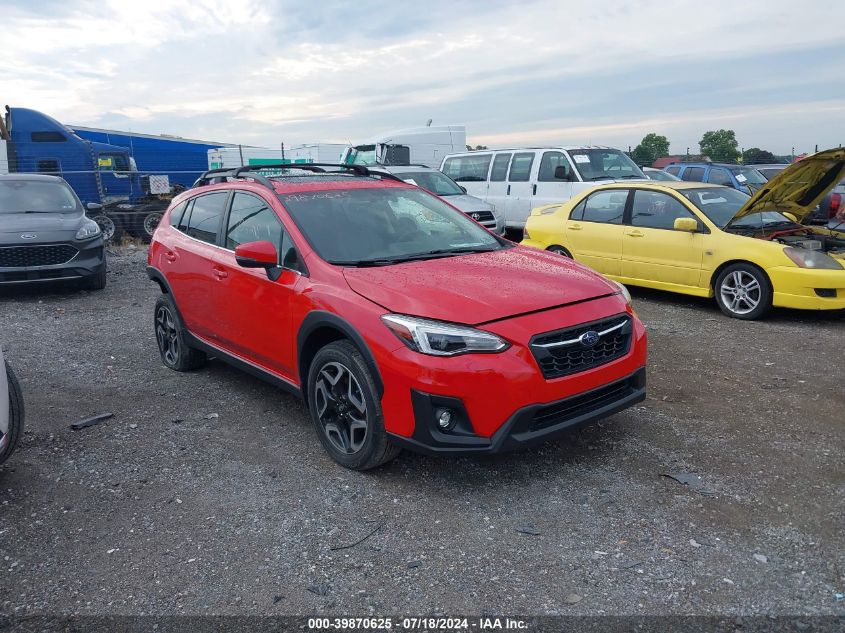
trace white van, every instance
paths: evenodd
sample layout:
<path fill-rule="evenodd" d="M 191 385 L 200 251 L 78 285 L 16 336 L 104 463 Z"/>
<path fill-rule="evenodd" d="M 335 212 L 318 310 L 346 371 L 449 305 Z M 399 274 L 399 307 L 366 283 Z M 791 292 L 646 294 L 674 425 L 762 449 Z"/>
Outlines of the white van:
<path fill-rule="evenodd" d="M 440 167 L 441 171 L 466 188 L 467 193 L 491 203 L 504 215 L 506 227 L 510 229 L 523 229 L 532 208 L 547 204 L 566 201 L 578 193 L 597 184 L 616 180 L 639 179 L 648 180 L 640 169 L 625 153 L 613 148 L 596 146 L 575 146 L 488 150 L 457 153 L 445 156 Z"/>

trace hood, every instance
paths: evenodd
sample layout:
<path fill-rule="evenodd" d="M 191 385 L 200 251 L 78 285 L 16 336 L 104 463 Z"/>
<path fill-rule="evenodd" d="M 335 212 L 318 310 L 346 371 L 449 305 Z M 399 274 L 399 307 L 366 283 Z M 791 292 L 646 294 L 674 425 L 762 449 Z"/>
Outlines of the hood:
<path fill-rule="evenodd" d="M 10 214 L 0 213 L 0 244 L 32 244 L 73 239 L 82 223 L 84 215 L 80 210 L 67 213 L 34 213 L 28 214 L 18 213 Z M 31 234 L 37 237 L 24 239 L 20 236 L 26 234 Z"/>
<path fill-rule="evenodd" d="M 845 149 L 832 149 L 823 151 L 807 157 L 789 166 L 760 187 L 734 216 L 731 222 L 751 214 L 766 211 L 774 211 L 793 214 L 800 223 L 808 218 L 822 199 L 845 175 Z"/>
<path fill-rule="evenodd" d="M 443 196 L 441 198 L 464 213 L 469 213 L 477 211 L 493 211 L 493 205 L 471 195 L 465 194 L 461 195 L 455 195 Z"/>
<path fill-rule="evenodd" d="M 345 268 L 344 273 L 347 283 L 355 292 L 393 312 L 470 325 L 476 325 L 525 313 L 556 307 L 612 294 L 619 291 L 617 287 L 596 273 L 568 259 L 526 247 L 517 247 L 486 253 L 471 254 L 372 268 Z"/>

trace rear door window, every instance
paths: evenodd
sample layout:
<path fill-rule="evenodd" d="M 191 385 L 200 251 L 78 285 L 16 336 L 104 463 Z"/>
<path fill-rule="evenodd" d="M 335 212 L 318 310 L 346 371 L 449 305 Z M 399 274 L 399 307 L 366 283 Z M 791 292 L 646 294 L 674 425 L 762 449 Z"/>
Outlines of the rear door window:
<path fill-rule="evenodd" d="M 489 166 L 492 159 L 492 154 L 470 154 L 448 158 L 444 163 L 442 171 L 454 180 L 458 182 L 479 182 L 487 180 Z"/>
<path fill-rule="evenodd" d="M 186 224 L 185 233 L 191 237 L 212 244 L 216 243 L 217 236 L 228 196 L 228 192 L 216 192 L 194 198 L 194 202 Z"/>
<path fill-rule="evenodd" d="M 515 153 L 510 166 L 510 170 L 508 180 L 511 182 L 524 182 L 529 180 L 534 157 L 534 152 L 528 153 Z"/>
<path fill-rule="evenodd" d="M 500 182 L 505 181 L 507 174 L 508 168 L 512 154 L 510 153 L 505 153 L 503 154 L 497 154 L 494 159 L 490 177 L 490 182 Z"/>
<path fill-rule="evenodd" d="M 584 221 L 613 224 L 622 224 L 626 202 L 628 195 L 628 190 L 621 190 L 615 189 L 613 190 L 601 191 L 589 196 L 583 209 L 583 214 L 582 218 Z"/>

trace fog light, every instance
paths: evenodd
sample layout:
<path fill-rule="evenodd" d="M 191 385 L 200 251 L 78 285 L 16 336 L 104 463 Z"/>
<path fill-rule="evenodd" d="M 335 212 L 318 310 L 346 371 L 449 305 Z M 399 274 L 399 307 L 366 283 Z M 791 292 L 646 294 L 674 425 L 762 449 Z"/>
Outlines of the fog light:
<path fill-rule="evenodd" d="M 439 428 L 444 431 L 448 431 L 454 426 L 455 418 L 453 412 L 449 409 L 438 409 L 436 413 L 437 420 Z"/>

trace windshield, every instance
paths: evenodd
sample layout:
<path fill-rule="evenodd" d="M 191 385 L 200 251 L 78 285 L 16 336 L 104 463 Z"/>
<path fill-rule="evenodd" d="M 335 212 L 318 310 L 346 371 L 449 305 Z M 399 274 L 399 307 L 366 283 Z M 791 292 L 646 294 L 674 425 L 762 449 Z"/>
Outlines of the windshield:
<path fill-rule="evenodd" d="M 767 183 L 767 178 L 756 169 L 746 168 L 738 169 L 734 167 L 731 171 L 737 180 L 743 185 L 749 184 L 754 185 L 759 185 Z"/>
<path fill-rule="evenodd" d="M 464 195 L 464 191 L 449 177 L 438 171 L 422 171 L 420 172 L 403 172 L 395 174 L 404 181 L 418 186 L 430 192 L 440 196 Z"/>
<path fill-rule="evenodd" d="M 66 213 L 75 211 L 78 207 L 77 199 L 69 187 L 58 181 L 2 180 L 0 184 L 0 214 L 28 213 Z"/>
<path fill-rule="evenodd" d="M 647 177 L 652 180 L 659 181 L 679 181 L 680 179 L 673 175 L 661 170 L 655 169 L 651 170 L 648 170 L 644 172 Z"/>
<path fill-rule="evenodd" d="M 372 166 L 377 164 L 376 147 L 375 145 L 359 145 L 350 150 L 345 160 L 346 164 L 354 164 L 359 165 Z"/>
<path fill-rule="evenodd" d="M 699 188 L 679 191 L 714 223 L 721 228 L 725 228 L 738 211 L 746 204 L 750 196 L 736 189 L 725 187 L 715 187 L 711 188 Z M 777 224 L 795 224 L 779 212 L 767 211 L 749 214 L 732 223 L 730 228 L 749 229 L 768 227 Z"/>
<path fill-rule="evenodd" d="M 783 170 L 786 166 L 781 167 L 761 168 L 756 169 L 768 180 L 770 180 Z"/>
<path fill-rule="evenodd" d="M 477 224 L 439 199 L 420 189 L 392 187 L 283 194 L 279 197 L 306 238 L 320 257 L 331 263 L 339 265 L 384 265 L 416 259 L 427 259 L 460 253 L 496 250 L 504 247 L 502 243 Z"/>
<path fill-rule="evenodd" d="M 619 150 L 607 149 L 576 149 L 569 152 L 572 159 L 583 181 L 618 179 L 646 179 L 646 177 L 637 165 L 626 155 Z"/>

